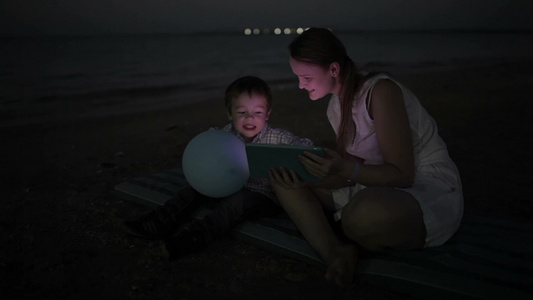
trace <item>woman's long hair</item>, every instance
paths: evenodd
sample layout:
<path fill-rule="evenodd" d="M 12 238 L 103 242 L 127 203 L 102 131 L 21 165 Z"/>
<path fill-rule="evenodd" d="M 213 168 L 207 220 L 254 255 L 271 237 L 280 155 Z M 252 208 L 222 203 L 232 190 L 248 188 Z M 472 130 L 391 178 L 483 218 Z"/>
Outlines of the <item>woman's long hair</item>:
<path fill-rule="evenodd" d="M 354 98 L 359 88 L 362 79 L 358 72 L 356 65 L 348 56 L 345 47 L 342 43 L 329 29 L 323 28 L 310 28 L 294 39 L 289 46 L 290 55 L 294 60 L 318 65 L 327 70 L 332 62 L 337 62 L 340 66 L 339 78 L 341 85 L 341 90 L 339 96 L 341 108 L 341 121 L 338 130 L 337 139 L 338 149 L 342 156 L 346 155 L 346 148 L 352 142 L 355 137 L 355 124 L 352 119 L 352 106 L 356 104 Z"/>

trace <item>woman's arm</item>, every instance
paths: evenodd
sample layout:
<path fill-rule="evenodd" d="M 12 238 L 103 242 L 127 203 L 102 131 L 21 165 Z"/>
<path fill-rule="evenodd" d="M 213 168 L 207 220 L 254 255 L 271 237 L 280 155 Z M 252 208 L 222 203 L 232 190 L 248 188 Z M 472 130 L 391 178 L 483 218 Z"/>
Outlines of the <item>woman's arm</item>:
<path fill-rule="evenodd" d="M 358 181 L 364 185 L 377 185 L 401 187 L 407 187 L 412 185 L 415 173 L 412 135 L 401 89 L 397 84 L 389 80 L 382 80 L 376 84 L 372 92 L 369 112 L 372 119 L 373 117 L 378 145 L 382 153 L 384 161 L 383 165 L 369 166 L 365 166 L 361 172 L 361 176 Z"/>
<path fill-rule="evenodd" d="M 388 80 L 382 80 L 376 84 L 372 92 L 369 113 L 374 122 L 378 144 L 382 153 L 384 160 L 383 164 L 377 165 L 359 165 L 357 175 L 353 177 L 356 170 L 355 161 L 342 158 L 339 154 L 332 150 L 327 150 L 328 158 L 322 158 L 309 154 L 301 158 L 302 163 L 306 166 L 311 173 L 320 178 L 324 178 L 324 182 L 312 185 L 323 187 L 336 188 L 351 185 L 357 182 L 367 186 L 383 186 L 406 187 L 411 186 L 414 179 L 414 157 L 411 131 L 403 99 L 402 91 L 398 85 Z M 351 183 L 347 179 L 352 179 Z"/>

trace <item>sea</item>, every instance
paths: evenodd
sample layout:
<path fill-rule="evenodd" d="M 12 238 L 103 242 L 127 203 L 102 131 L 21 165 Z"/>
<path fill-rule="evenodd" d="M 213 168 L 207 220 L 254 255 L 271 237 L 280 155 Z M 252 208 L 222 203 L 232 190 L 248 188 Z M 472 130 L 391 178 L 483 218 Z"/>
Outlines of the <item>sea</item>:
<path fill-rule="evenodd" d="M 237 33 L 207 34 L 92 36 L 61 36 L 0 38 L 0 126 L 32 124 L 68 119 L 77 119 L 177 107 L 208 100 L 222 99 L 226 86 L 237 78 L 246 75 L 259 76 L 269 83 L 273 90 L 297 88 L 297 81 L 289 66 L 287 46 L 295 36 L 270 34 L 248 35 Z M 399 75 L 456 67 L 469 63 L 499 61 L 531 61 L 533 57 L 533 37 L 532 33 L 508 32 L 338 32 L 338 36 L 344 43 L 352 60 L 360 67 L 371 67 Z"/>

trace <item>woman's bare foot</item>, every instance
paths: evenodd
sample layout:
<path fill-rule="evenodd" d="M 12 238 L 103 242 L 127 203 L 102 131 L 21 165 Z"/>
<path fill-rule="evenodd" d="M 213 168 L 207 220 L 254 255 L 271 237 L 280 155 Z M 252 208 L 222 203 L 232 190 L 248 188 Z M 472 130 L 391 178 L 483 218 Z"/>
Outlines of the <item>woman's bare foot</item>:
<path fill-rule="evenodd" d="M 331 260 L 327 261 L 329 265 L 326 274 L 326 280 L 330 281 L 334 280 L 336 284 L 342 287 L 348 286 L 352 283 L 355 266 L 358 258 L 358 251 L 356 245 L 343 245 L 335 254 L 331 256 Z"/>

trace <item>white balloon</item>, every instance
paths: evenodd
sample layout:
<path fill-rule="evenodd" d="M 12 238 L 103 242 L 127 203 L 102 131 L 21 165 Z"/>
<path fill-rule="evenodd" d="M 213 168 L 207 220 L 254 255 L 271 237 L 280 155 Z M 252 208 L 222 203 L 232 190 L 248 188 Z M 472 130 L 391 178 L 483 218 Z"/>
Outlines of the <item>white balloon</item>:
<path fill-rule="evenodd" d="M 207 196 L 215 198 L 226 197 L 236 192 L 241 189 L 249 178 L 249 171 L 248 164 L 244 142 L 232 134 L 221 130 L 209 130 L 198 135 L 189 142 L 184 151 L 182 159 L 182 166 L 185 177 L 191 186 L 199 192 Z"/>

